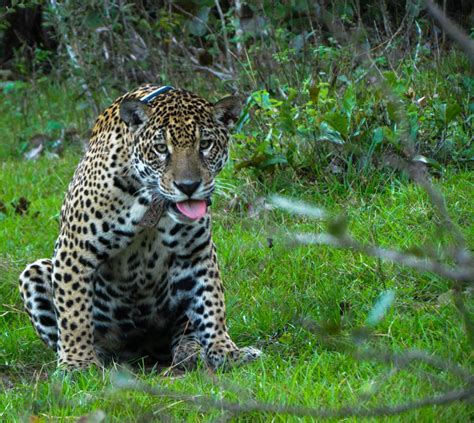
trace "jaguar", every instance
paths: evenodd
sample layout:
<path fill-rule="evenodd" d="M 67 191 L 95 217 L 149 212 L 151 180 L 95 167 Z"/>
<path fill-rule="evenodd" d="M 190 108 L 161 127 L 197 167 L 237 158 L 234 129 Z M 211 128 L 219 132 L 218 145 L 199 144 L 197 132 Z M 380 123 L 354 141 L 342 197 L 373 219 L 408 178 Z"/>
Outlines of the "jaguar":
<path fill-rule="evenodd" d="M 59 367 L 67 369 L 81 369 L 95 364 L 101 366 L 112 360 L 131 361 L 145 357 L 156 362 L 170 360 L 173 365 L 193 369 L 201 358 L 212 369 L 254 360 L 262 354 L 254 347 L 237 347 L 228 334 L 223 288 L 211 231 L 210 203 L 216 176 L 227 162 L 229 149 L 229 133 L 240 115 L 241 101 L 234 95 L 212 103 L 188 91 L 167 86 L 144 85 L 120 97 L 97 118 L 88 147 L 74 174 L 61 209 L 59 233 L 52 258 L 38 260 L 26 267 L 19 277 L 20 293 L 30 319 L 39 337 L 57 353 Z"/>

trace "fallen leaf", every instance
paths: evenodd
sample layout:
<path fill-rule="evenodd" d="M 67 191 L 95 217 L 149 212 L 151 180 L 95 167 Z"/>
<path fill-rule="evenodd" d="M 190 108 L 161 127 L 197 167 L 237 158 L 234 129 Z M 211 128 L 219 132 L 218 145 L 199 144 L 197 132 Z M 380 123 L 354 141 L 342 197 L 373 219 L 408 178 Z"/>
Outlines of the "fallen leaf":
<path fill-rule="evenodd" d="M 422 96 L 422 97 L 416 100 L 416 104 L 421 107 L 425 105 L 427 98 L 426 96 Z"/>
<path fill-rule="evenodd" d="M 40 134 L 36 134 L 30 139 L 28 144 L 30 148 L 24 155 L 25 160 L 34 160 L 38 158 L 41 154 L 45 148 L 46 144 L 51 140 L 46 134 L 38 133 Z"/>
<path fill-rule="evenodd" d="M 39 144 L 38 146 L 31 149 L 23 155 L 26 160 L 33 160 L 37 159 L 40 155 L 44 148 L 43 144 Z"/>

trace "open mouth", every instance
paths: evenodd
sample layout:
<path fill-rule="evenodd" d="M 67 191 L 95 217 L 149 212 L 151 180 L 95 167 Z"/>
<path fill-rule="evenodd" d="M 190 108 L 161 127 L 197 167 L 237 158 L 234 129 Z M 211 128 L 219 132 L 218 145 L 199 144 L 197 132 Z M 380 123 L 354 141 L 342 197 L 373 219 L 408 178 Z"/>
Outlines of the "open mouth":
<path fill-rule="evenodd" d="M 197 220 L 205 216 L 207 212 L 207 208 L 211 203 L 210 199 L 205 200 L 188 200 L 180 202 L 174 203 L 173 205 L 175 209 L 188 218 L 192 220 Z"/>

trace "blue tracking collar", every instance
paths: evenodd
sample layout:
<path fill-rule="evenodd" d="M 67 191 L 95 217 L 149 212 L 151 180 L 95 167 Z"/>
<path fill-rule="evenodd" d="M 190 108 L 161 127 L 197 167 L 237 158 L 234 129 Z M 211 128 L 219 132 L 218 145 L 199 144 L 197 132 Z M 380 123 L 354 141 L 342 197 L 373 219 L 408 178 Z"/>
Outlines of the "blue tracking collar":
<path fill-rule="evenodd" d="M 171 90 L 175 88 L 171 86 L 163 86 L 159 88 L 148 94 L 147 95 L 140 99 L 140 101 L 146 104 L 147 104 L 153 99 L 159 95 Z"/>

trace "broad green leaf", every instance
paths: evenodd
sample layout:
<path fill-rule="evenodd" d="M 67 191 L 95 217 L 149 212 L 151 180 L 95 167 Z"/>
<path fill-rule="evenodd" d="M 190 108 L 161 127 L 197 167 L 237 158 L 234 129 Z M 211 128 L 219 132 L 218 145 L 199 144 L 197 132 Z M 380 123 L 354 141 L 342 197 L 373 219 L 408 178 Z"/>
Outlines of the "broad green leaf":
<path fill-rule="evenodd" d="M 56 130 L 60 130 L 63 128 L 63 124 L 60 122 L 53 120 L 49 120 L 47 123 L 46 127 L 46 131 L 48 132 L 52 132 Z"/>
<path fill-rule="evenodd" d="M 448 124 L 456 118 L 461 112 L 461 106 L 457 103 L 448 103 L 447 107 L 446 108 L 446 123 Z"/>
<path fill-rule="evenodd" d="M 456 103 L 443 103 L 435 106 L 434 109 L 436 113 L 436 117 L 440 122 L 446 126 L 453 121 L 456 116 L 461 112 L 461 107 Z"/>
<path fill-rule="evenodd" d="M 340 112 L 330 112 L 325 114 L 322 118 L 322 120 L 328 123 L 333 129 L 337 131 L 345 137 L 347 137 L 348 133 L 349 120 L 347 115 Z"/>
<path fill-rule="evenodd" d="M 406 91 L 406 87 L 405 85 L 397 76 L 394 71 L 388 71 L 383 74 L 390 88 L 396 93 L 400 95 L 404 93 Z"/>
<path fill-rule="evenodd" d="M 417 156 L 413 157 L 412 161 L 417 162 L 423 163 L 431 166 L 439 170 L 441 170 L 443 169 L 440 163 L 433 159 L 422 155 L 415 155 Z"/>
<path fill-rule="evenodd" d="M 337 144 L 341 145 L 344 144 L 344 140 L 342 139 L 341 134 L 337 131 L 331 128 L 326 122 L 322 122 L 319 129 L 320 129 L 320 133 L 319 140 L 322 141 L 328 141 Z"/>
<path fill-rule="evenodd" d="M 468 149 L 462 152 L 461 155 L 460 161 L 468 162 L 473 161 L 474 161 L 474 146 L 473 146 Z"/>
<path fill-rule="evenodd" d="M 373 130 L 373 132 L 372 141 L 374 145 L 377 145 L 381 143 L 384 139 L 384 128 L 382 127 L 378 127 Z"/>
<path fill-rule="evenodd" d="M 264 168 L 272 166 L 279 164 L 286 164 L 288 163 L 287 158 L 280 154 L 275 154 L 274 156 L 270 157 L 263 161 L 257 166 L 260 168 Z"/>
<path fill-rule="evenodd" d="M 265 90 L 260 90 L 262 91 L 257 91 L 253 92 L 251 96 L 252 98 L 258 106 L 264 109 L 271 109 L 272 105 L 271 100 L 270 102 L 270 97 L 269 93 Z"/>
<path fill-rule="evenodd" d="M 352 84 L 347 87 L 342 100 L 343 109 L 349 117 L 351 115 L 354 108 L 356 104 L 356 97 L 353 85 Z"/>

